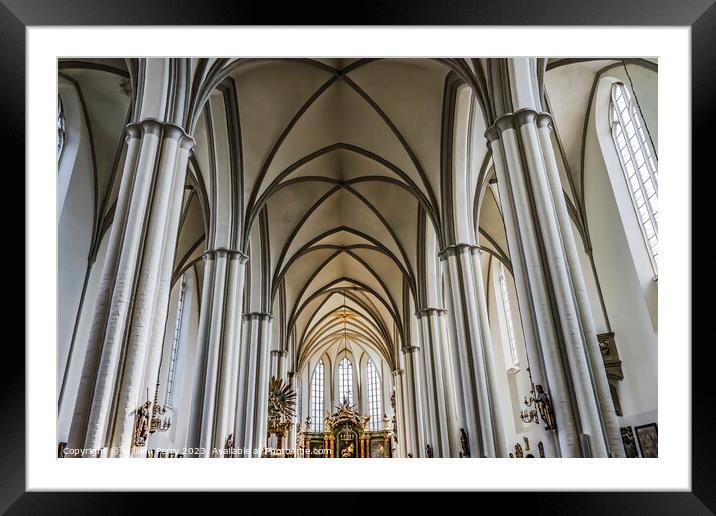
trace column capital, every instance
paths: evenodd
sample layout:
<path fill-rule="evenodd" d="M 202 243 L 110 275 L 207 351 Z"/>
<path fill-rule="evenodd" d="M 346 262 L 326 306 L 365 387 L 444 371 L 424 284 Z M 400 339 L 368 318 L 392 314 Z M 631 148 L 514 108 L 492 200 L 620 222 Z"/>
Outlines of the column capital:
<path fill-rule="evenodd" d="M 407 346 L 402 349 L 403 352 L 407 354 L 408 353 L 412 353 L 420 350 L 420 347 L 416 346 Z"/>
<path fill-rule="evenodd" d="M 404 369 L 397 369 L 392 371 L 392 375 L 397 377 L 402 375 L 406 372 L 405 371 Z"/>
<path fill-rule="evenodd" d="M 438 314 L 447 314 L 447 310 L 443 308 L 428 307 L 426 308 L 420 309 L 415 312 L 416 317 L 419 318 L 432 315 Z"/>
<path fill-rule="evenodd" d="M 535 110 L 531 108 L 524 108 L 513 112 L 504 114 L 497 118 L 493 124 L 485 131 L 485 138 L 491 143 L 499 138 L 502 132 L 509 129 L 515 129 L 527 123 L 536 122 L 538 127 L 551 127 L 552 117 L 550 113 Z"/>
<path fill-rule="evenodd" d="M 237 259 L 243 264 L 248 261 L 249 257 L 241 251 L 238 250 L 220 247 L 212 250 L 206 250 L 203 255 L 209 259 L 213 259 L 217 256 L 228 255 L 230 259 Z"/>
<path fill-rule="evenodd" d="M 185 129 L 178 125 L 151 118 L 147 118 L 139 122 L 131 122 L 125 126 L 126 135 L 128 139 L 135 138 L 139 138 L 145 134 L 159 135 L 163 133 L 168 137 L 177 139 L 181 148 L 189 150 L 195 146 L 195 141 L 193 137 L 187 133 Z"/>
<path fill-rule="evenodd" d="M 466 252 L 470 252 L 474 249 L 479 249 L 479 246 L 474 244 L 462 243 L 455 244 L 449 245 L 442 249 L 438 254 L 439 259 L 443 261 L 450 256 L 454 256 Z"/>
<path fill-rule="evenodd" d="M 271 354 L 274 355 L 281 357 L 287 355 L 287 351 L 285 350 L 271 350 Z"/>
<path fill-rule="evenodd" d="M 243 320 L 261 320 L 261 321 L 274 319 L 272 315 L 268 313 L 256 312 L 252 312 L 250 313 L 246 313 L 242 315 Z"/>

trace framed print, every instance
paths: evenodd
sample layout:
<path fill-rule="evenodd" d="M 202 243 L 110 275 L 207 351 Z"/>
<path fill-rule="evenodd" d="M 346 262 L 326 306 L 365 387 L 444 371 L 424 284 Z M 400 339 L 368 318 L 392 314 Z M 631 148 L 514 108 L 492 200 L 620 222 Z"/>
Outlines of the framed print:
<path fill-rule="evenodd" d="M 639 456 L 635 438 L 633 430 L 633 427 L 620 427 L 625 453 L 627 458 L 636 458 Z"/>
<path fill-rule="evenodd" d="M 114 509 L 133 503 L 124 491 L 363 490 L 550 491 L 537 510 L 685 512 L 714 507 L 704 397 L 704 382 L 702 350 L 690 345 L 691 160 L 710 149 L 716 8 L 707 0 L 620 9 L 571 2 L 561 6 L 457 4 L 436 9 L 418 0 L 399 17 L 396 4 L 341 20 L 306 19 L 312 26 L 286 26 L 296 8 L 264 13 L 248 5 L 175 5 L 101 2 L 89 5 L 2 0 L 0 24 L 6 150 L 20 158 L 26 181 L 26 376 L 7 376 L 3 460 L 11 473 L 0 489 L 2 510 L 38 513 L 43 503 L 78 513 L 103 502 L 67 491 L 106 491 Z M 684 344 L 665 355 L 664 341 Z M 342 461 L 334 458 L 386 458 L 382 461 Z"/>
<path fill-rule="evenodd" d="M 370 443 L 370 458 L 383 458 L 388 457 L 389 450 L 386 450 L 385 441 L 382 436 L 375 438 L 371 438 Z"/>
<path fill-rule="evenodd" d="M 657 425 L 653 423 L 647 425 L 639 426 L 634 428 L 639 444 L 639 447 L 641 451 L 641 456 L 645 458 L 658 458 L 658 438 Z"/>

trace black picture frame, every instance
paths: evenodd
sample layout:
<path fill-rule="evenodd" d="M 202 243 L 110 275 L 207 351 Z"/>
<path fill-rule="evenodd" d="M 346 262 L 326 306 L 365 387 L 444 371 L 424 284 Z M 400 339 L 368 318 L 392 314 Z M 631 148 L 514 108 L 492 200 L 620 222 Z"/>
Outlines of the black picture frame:
<path fill-rule="evenodd" d="M 503 0 L 496 2 L 459 0 L 444 2 L 417 0 L 368 1 L 344 10 L 320 2 L 277 4 L 267 2 L 208 0 L 125 0 L 121 2 L 106 0 L 0 0 L 0 65 L 3 75 L 0 85 L 2 121 L 0 129 L 7 156 L 16 160 L 15 166 L 6 165 L 5 189 L 13 178 L 22 183 L 18 171 L 25 169 L 24 143 L 25 133 L 25 29 L 30 26 L 97 25 L 281 25 L 285 24 L 330 25 L 566 25 L 691 26 L 692 76 L 692 162 L 708 164 L 716 137 L 713 115 L 716 111 L 716 7 L 713 0 L 636 0 L 614 3 L 585 0 Z M 709 385 L 711 361 L 707 356 L 707 345 L 692 348 L 692 488 L 691 492 L 585 493 L 507 493 L 511 507 L 528 506 L 530 513 L 624 514 L 706 514 L 716 510 L 716 478 L 714 474 L 714 428 Z M 2 408 L 0 419 L 0 511 L 10 514 L 84 514 L 133 513 L 161 503 L 162 511 L 180 510 L 188 495 L 141 493 L 25 492 L 25 357 L 24 349 L 16 345 L 5 345 L 6 366 L 0 377 Z M 709 320 L 710 303 L 693 304 L 694 320 Z M 694 197 L 694 223 L 705 219 L 701 206 Z M 713 174 L 712 162 L 702 170 L 700 181 Z M 359 492 L 341 499 L 342 504 L 360 500 Z M 206 493 L 212 504 L 221 503 L 217 493 Z M 693 194 L 704 195 L 709 189 L 700 184 Z M 707 273 L 701 282 L 704 289 L 712 279 Z M 296 494 L 289 494 L 287 500 L 297 500 Z M 691 256 L 713 256 L 707 252 Z"/>

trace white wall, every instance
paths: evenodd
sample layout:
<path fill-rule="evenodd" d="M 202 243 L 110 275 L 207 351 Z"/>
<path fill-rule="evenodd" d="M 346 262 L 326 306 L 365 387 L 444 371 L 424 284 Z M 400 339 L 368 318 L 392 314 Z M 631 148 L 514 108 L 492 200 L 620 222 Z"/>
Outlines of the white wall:
<path fill-rule="evenodd" d="M 658 283 L 654 279 L 647 249 L 642 236 L 612 139 L 608 122 L 609 95 L 612 83 L 618 79 L 606 77 L 600 81 L 594 98 L 591 117 L 585 145 L 585 176 L 586 210 L 596 267 L 609 317 L 622 363 L 625 377 L 618 388 L 623 412 L 620 425 L 655 422 L 657 418 L 657 302 Z M 647 94 L 639 98 L 643 108 L 651 105 Z M 654 110 L 645 113 L 645 118 L 656 117 Z M 592 299 L 593 310 L 596 314 L 598 300 Z M 643 91 L 655 91 L 655 88 L 641 87 Z"/>
<path fill-rule="evenodd" d="M 199 309 L 198 288 L 193 271 L 189 270 L 185 275 L 186 279 L 185 295 L 181 321 L 171 407 L 166 414 L 172 421 L 172 427 L 166 432 L 157 432 L 150 437 L 148 448 L 181 448 L 187 445 L 191 404 L 193 378 L 197 365 L 196 360 Z M 180 278 L 173 286 L 170 296 L 168 313 L 163 344 L 159 381 L 159 404 L 166 404 L 166 394 L 173 339 L 176 323 L 176 317 L 181 281 Z M 149 392 L 150 400 L 153 400 L 154 392 Z"/>
<path fill-rule="evenodd" d="M 67 142 L 58 167 L 58 235 L 58 261 L 58 310 L 57 329 L 58 341 L 57 388 L 58 396 L 67 361 L 86 274 L 94 221 L 94 195 L 95 183 L 87 128 L 79 111 L 80 107 L 73 90 L 66 86 L 61 88 L 61 92 L 66 112 Z M 48 170 L 48 180 L 52 180 L 52 172 Z"/>
<path fill-rule="evenodd" d="M 538 458 L 537 445 L 540 438 L 537 424 L 523 422 L 520 418 L 521 411 L 528 409 L 523 402 L 524 398 L 529 395 L 531 385 L 527 371 L 528 364 L 514 282 L 509 270 L 505 269 L 519 367 L 516 371 L 512 366 L 509 340 L 499 281 L 499 260 L 484 252 L 481 260 L 483 264 L 483 275 L 488 305 L 488 312 L 495 365 L 498 369 L 497 379 L 499 391 L 497 397 L 502 417 L 503 427 L 505 434 L 505 446 L 508 452 L 514 453 L 514 446 L 518 443 L 525 449 L 524 436 L 529 439 L 531 449 L 524 454 L 531 453 Z M 488 259 L 490 264 L 488 274 Z"/>
<path fill-rule="evenodd" d="M 85 357 L 87 343 L 94 313 L 98 288 L 106 255 L 110 229 L 105 233 L 98 251 L 97 258 L 90 271 L 81 315 L 79 320 L 75 342 L 67 373 L 64 398 L 62 404 L 59 408 L 58 421 L 58 442 L 67 442 L 68 435 Z M 58 363 L 62 364 L 68 355 L 58 354 Z M 58 376 L 58 394 L 62 377 Z M 58 352 L 62 353 L 62 346 L 58 346 Z M 69 351 L 69 341 L 65 350 Z"/>

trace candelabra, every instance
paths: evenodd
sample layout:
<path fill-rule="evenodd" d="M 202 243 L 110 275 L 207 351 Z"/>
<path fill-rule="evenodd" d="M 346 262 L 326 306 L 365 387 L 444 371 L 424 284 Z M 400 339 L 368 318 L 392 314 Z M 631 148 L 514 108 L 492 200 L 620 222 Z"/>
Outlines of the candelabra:
<path fill-rule="evenodd" d="M 167 416 L 164 417 L 167 411 L 167 405 L 162 405 L 160 406 L 158 402 L 159 396 L 159 381 L 156 385 L 153 407 L 152 410 L 152 416 L 150 424 L 150 435 L 158 431 L 163 432 L 167 431 L 171 426 L 171 418 Z"/>
<path fill-rule="evenodd" d="M 524 404 L 528 407 L 535 407 L 528 410 L 521 411 L 520 418 L 526 423 L 532 422 L 539 424 L 540 416 L 545 426 L 545 430 L 552 431 L 557 429 L 556 421 L 550 397 L 544 390 L 544 386 L 537 384 L 536 386 L 532 380 L 530 368 L 526 368 L 528 373 L 532 387 L 528 397 L 524 397 Z"/>
<path fill-rule="evenodd" d="M 521 411 L 520 416 L 521 420 L 526 423 L 534 423 L 539 424 L 538 410 L 535 408 L 530 409 Z M 530 390 L 529 397 L 524 397 L 524 403 L 527 407 L 536 406 L 536 401 L 534 393 L 534 390 Z"/>

